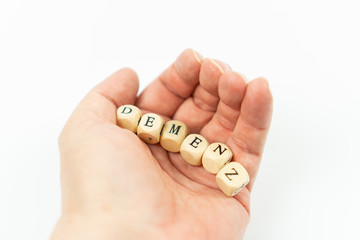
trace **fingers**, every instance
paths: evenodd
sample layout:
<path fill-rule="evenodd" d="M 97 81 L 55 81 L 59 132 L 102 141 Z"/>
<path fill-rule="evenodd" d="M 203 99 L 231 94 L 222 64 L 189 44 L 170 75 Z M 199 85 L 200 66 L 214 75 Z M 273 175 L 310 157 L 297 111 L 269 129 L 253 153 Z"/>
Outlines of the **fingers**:
<path fill-rule="evenodd" d="M 247 189 L 251 190 L 257 172 L 259 167 L 260 161 L 271 119 L 272 107 L 272 96 L 267 83 L 266 79 L 255 79 L 247 85 L 243 76 L 233 71 L 228 71 L 222 75 L 219 81 L 218 93 L 220 100 L 215 113 L 210 122 L 199 133 L 211 142 L 224 142 L 229 146 L 233 153 L 233 161 L 237 161 L 245 167 L 250 176 L 250 182 Z M 218 189 L 213 175 L 207 172 L 203 168 L 190 166 L 178 155 L 174 154 L 170 154 L 173 165 L 182 173 L 190 179 L 211 188 Z"/>
<path fill-rule="evenodd" d="M 114 123 L 116 122 L 116 109 L 120 106 L 126 104 L 134 104 L 139 85 L 138 78 L 135 72 L 128 68 L 124 68 L 114 73 L 88 93 L 88 94 L 82 101 L 79 105 L 75 112 L 76 115 L 88 118 L 95 118 L 101 120 L 108 121 Z"/>
<path fill-rule="evenodd" d="M 210 59 L 206 59 L 202 61 L 199 77 L 199 84 L 194 91 L 193 96 L 185 101 L 179 108 L 174 115 L 174 119 L 182 121 L 187 125 L 191 132 L 198 132 L 202 129 L 205 124 L 207 124 L 212 117 L 217 107 L 219 101 L 218 90 L 218 85 L 220 77 L 222 76 L 224 72 L 230 70 L 229 66 L 219 61 Z"/>
<path fill-rule="evenodd" d="M 218 95 L 220 99 L 217 110 L 209 123 L 201 130 L 200 134 L 204 136 L 210 142 L 226 142 L 231 135 L 240 114 L 240 109 L 245 93 L 246 86 L 244 77 L 237 73 L 232 71 L 228 71 L 223 74 L 220 77 L 216 82 L 216 90 L 218 90 Z M 195 167 L 190 165 L 182 159 L 180 155 L 176 154 L 170 154 L 173 165 L 181 172 L 189 178 L 196 182 L 200 183 L 211 188 L 218 189 L 214 176 L 206 171 L 203 167 Z"/>
<path fill-rule="evenodd" d="M 181 53 L 174 63 L 166 70 L 152 83 L 147 87 L 136 101 L 136 105 L 142 109 L 160 114 L 171 118 L 177 109 L 184 101 L 184 99 L 190 96 L 195 88 L 198 84 L 202 57 L 197 53 L 190 49 L 188 49 Z"/>
<path fill-rule="evenodd" d="M 222 106 L 218 106 L 218 114 L 225 114 L 224 117 L 226 118 L 231 117 L 226 114 L 226 111 L 219 111 L 221 108 L 226 107 L 230 110 L 236 111 L 236 112 L 240 110 L 240 107 L 245 94 L 246 84 L 245 82 L 246 80 L 244 76 L 234 71 L 231 71 L 224 74 L 220 80 L 219 85 L 219 94 Z M 234 120 L 233 118 L 228 120 Z"/>
<path fill-rule="evenodd" d="M 233 132 L 230 138 L 228 139 L 227 144 L 233 151 L 234 155 L 234 161 L 240 162 L 247 170 L 250 176 L 250 182 L 248 186 L 250 190 L 255 179 L 259 166 L 264 147 L 265 142 L 270 125 L 271 122 L 273 98 L 269 88 L 268 82 L 262 78 L 258 78 L 249 83 L 242 103 L 240 115 L 237 121 Z"/>
<path fill-rule="evenodd" d="M 202 64 L 200 72 L 199 80 L 200 84 L 199 85 L 194 92 L 193 96 L 195 104 L 201 108 L 206 111 L 210 111 L 215 112 L 219 101 L 218 88 L 219 79 L 225 71 L 227 71 L 230 69 L 228 65 L 216 60 L 209 59 L 205 59 Z"/>
<path fill-rule="evenodd" d="M 246 85 L 245 80 L 243 76 L 233 71 L 228 71 L 222 75 L 219 81 L 219 86 L 218 93 L 220 100 L 217 106 L 217 109 L 213 117 L 209 123 L 201 130 L 201 134 L 205 137 L 211 142 L 219 141 L 222 142 L 226 142 L 230 135 L 231 135 L 234 128 L 237 120 L 240 114 L 240 107 L 245 94 Z"/>
<path fill-rule="evenodd" d="M 258 78 L 249 83 L 243 105 L 241 113 L 241 117 L 246 123 L 254 128 L 261 129 L 266 129 L 266 130 L 270 127 L 272 112 L 272 108 L 273 98 L 270 90 L 269 85 L 267 80 L 263 78 Z M 235 134 L 240 133 L 241 129 L 235 129 Z M 253 146 L 258 148 L 258 152 L 260 152 L 260 145 Z"/>

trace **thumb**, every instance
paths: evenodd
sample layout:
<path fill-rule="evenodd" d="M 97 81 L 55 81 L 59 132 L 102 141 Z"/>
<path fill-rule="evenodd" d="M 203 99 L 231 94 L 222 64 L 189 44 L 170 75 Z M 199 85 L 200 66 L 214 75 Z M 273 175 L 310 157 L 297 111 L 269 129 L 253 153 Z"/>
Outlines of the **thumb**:
<path fill-rule="evenodd" d="M 75 115 L 81 119 L 87 118 L 88 119 L 112 122 L 112 123 L 116 123 L 116 109 L 120 106 L 126 104 L 134 104 L 135 102 L 138 89 L 139 85 L 138 78 L 136 74 L 133 70 L 128 68 L 124 68 L 119 70 L 110 76 L 90 91 L 86 96 L 80 103 L 73 115 Z"/>

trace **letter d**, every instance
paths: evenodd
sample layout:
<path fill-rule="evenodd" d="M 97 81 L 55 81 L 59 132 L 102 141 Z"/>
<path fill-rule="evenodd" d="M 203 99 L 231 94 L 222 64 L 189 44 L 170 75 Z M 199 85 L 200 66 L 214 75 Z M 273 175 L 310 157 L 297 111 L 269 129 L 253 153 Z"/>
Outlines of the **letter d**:
<path fill-rule="evenodd" d="M 128 114 L 132 112 L 132 109 L 128 107 L 124 107 L 123 111 L 120 113 L 127 114 Z M 125 113 L 126 109 L 130 110 L 127 112 L 126 111 Z"/>

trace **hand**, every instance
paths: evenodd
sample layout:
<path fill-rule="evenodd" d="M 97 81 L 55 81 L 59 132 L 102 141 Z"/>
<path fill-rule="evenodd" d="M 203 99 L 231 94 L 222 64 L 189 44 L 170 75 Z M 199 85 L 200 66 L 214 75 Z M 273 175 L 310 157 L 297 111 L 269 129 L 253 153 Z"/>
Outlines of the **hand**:
<path fill-rule="evenodd" d="M 272 109 L 272 97 L 266 80 L 262 78 L 256 79 L 247 84 L 242 76 L 230 70 L 229 66 L 219 61 L 203 58 L 192 50 L 185 50 L 171 66 L 166 70 L 137 97 L 138 81 L 136 74 L 131 69 L 121 69 L 96 87 L 83 99 L 68 121 L 59 138 L 61 163 L 62 203 L 62 214 L 51 239 L 208 239 L 241 239 L 249 221 L 249 199 L 259 165 L 271 119 Z M 234 197 L 226 197 L 216 185 L 215 176 L 209 173 L 202 167 L 195 167 L 188 164 L 182 159 L 179 153 L 168 153 L 158 145 L 148 145 L 141 141 L 134 133 L 116 126 L 116 109 L 123 104 L 132 104 L 138 106 L 144 113 L 153 112 L 162 115 L 166 120 L 175 119 L 184 122 L 192 132 L 199 133 L 211 142 L 217 141 L 227 144 L 234 153 L 233 161 L 240 162 L 247 170 L 251 179 L 249 184 Z"/>

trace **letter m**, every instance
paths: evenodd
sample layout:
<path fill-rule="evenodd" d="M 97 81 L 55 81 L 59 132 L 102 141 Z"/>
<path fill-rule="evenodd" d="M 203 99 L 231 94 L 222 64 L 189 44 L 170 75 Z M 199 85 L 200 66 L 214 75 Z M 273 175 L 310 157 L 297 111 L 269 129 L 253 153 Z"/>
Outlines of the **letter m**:
<path fill-rule="evenodd" d="M 172 124 L 172 126 L 169 132 L 170 133 L 174 133 L 172 134 L 178 135 L 178 133 L 181 127 L 180 125 L 175 128 L 175 124 Z"/>

